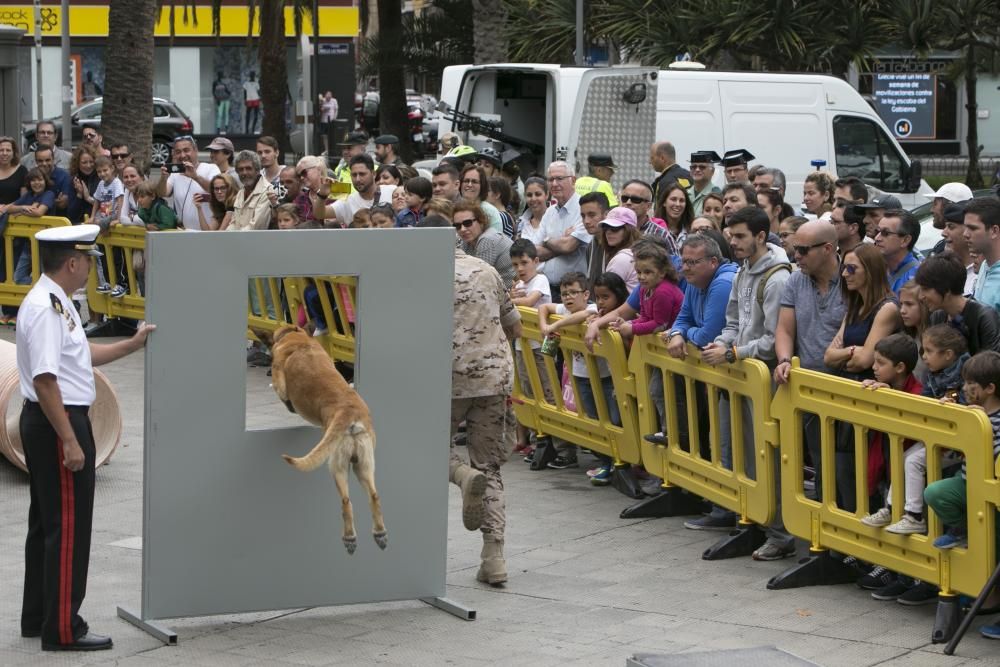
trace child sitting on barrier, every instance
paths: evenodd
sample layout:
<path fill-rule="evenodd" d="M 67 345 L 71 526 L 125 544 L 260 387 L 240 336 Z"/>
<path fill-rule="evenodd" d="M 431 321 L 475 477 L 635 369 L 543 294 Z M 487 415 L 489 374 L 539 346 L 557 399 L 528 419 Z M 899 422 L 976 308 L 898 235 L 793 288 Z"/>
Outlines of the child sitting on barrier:
<path fill-rule="evenodd" d="M 11 204 L 0 207 L 0 235 L 6 228 L 8 216 L 19 215 L 34 217 L 43 217 L 53 209 L 56 195 L 51 181 L 47 175 L 36 167 L 27 172 L 25 183 L 28 191 Z M 13 254 L 15 267 L 13 273 L 15 284 L 31 284 L 31 249 L 27 239 L 15 238 L 13 242 Z M 0 255 L 0 270 L 3 269 L 5 258 Z M 8 323 L 13 324 L 17 317 L 7 317 Z"/>
<path fill-rule="evenodd" d="M 526 239 L 520 239 L 511 245 L 509 253 L 517 278 L 510 291 L 511 300 L 514 305 L 538 308 L 551 302 L 551 288 L 547 277 L 538 271 L 539 263 L 536 247 L 532 242 Z M 514 452 L 525 455 L 525 461 L 531 464 L 534 470 L 543 468 L 557 457 L 554 449 L 548 447 L 550 460 L 535 464 L 528 428 L 518 423 L 517 430 L 517 443 Z M 541 343 L 537 341 L 528 341 L 537 368 L 545 401 L 551 404 L 555 401 L 551 383 L 546 369 L 541 349 Z M 531 385 L 520 338 L 515 343 L 515 352 L 514 356 L 521 390 L 526 397 L 533 397 Z"/>
<path fill-rule="evenodd" d="M 151 181 L 142 181 L 135 187 L 135 196 L 138 207 L 137 214 L 144 224 L 148 231 L 157 231 L 167 229 L 174 229 L 178 227 L 178 219 L 176 214 L 163 198 L 156 197 L 156 187 Z"/>
<path fill-rule="evenodd" d="M 603 307 L 588 302 L 591 294 L 586 276 L 579 272 L 570 272 L 564 275 L 560 284 L 561 304 L 545 304 L 539 307 L 540 330 L 548 338 L 557 339 L 559 329 L 584 323 L 595 315 L 608 312 L 616 308 L 627 299 L 627 288 L 621 277 L 613 273 L 604 273 L 595 284 L 595 298 Z M 577 402 L 589 418 L 598 420 L 599 414 L 585 358 L 581 353 L 572 352 L 572 374 Z M 606 360 L 598 358 L 597 363 L 601 389 L 610 421 L 615 425 L 621 425 L 620 414 L 614 395 L 613 380 Z M 588 471 L 592 484 L 599 486 L 610 484 L 612 460 L 604 455 L 597 455 L 601 465 L 592 471 Z M 549 325 L 548 319 L 553 313 L 563 318 Z M 563 454 L 563 462 L 557 458 L 549 467 L 558 467 L 568 458 Z M 598 289 L 602 295 L 596 297 Z"/>
<path fill-rule="evenodd" d="M 93 196 L 94 202 L 91 214 L 91 222 L 100 226 L 102 234 L 107 232 L 110 226 L 118 224 L 125 193 L 123 184 L 117 177 L 113 164 L 109 158 L 102 156 L 96 160 L 96 170 L 100 180 Z M 96 289 L 97 293 L 108 294 L 114 298 L 122 297 L 128 292 L 124 285 L 118 284 L 112 287 L 105 277 L 105 270 L 104 263 L 101 257 L 95 257 L 96 273 L 99 283 Z"/>
<path fill-rule="evenodd" d="M 965 396 L 971 409 L 980 409 L 988 415 L 993 431 L 993 452 L 994 462 L 1000 454 L 1000 352 L 984 351 L 970 358 L 962 368 Z M 933 545 L 941 550 L 967 546 L 966 503 L 966 465 L 963 460 L 960 472 L 953 477 L 939 480 L 927 486 L 923 494 L 925 501 L 947 527 L 946 532 L 934 540 Z M 986 471 L 988 477 L 992 477 L 991 471 Z"/>

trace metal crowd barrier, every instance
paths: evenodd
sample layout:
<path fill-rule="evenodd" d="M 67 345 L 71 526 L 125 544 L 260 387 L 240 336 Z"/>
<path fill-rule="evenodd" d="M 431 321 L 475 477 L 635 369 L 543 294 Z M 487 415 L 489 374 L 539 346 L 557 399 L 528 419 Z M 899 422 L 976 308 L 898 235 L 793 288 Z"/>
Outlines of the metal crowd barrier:
<path fill-rule="evenodd" d="M 563 352 L 565 365 L 570 366 L 572 353 L 582 354 L 586 364 L 599 419 L 592 419 L 586 415 L 579 399 L 578 379 L 571 379 L 574 410 L 568 409 L 561 390 L 561 378 L 556 374 L 555 358 L 543 354 L 544 366 L 539 368 L 529 346 L 530 341 L 542 342 L 537 309 L 520 307 L 523 350 L 515 352 L 523 358 L 531 390 L 531 397 L 524 392 L 520 378 L 516 374 L 513 395 L 514 410 L 519 422 L 541 434 L 554 436 L 611 458 L 616 472 L 611 482 L 617 486 L 631 483 L 620 476 L 629 464 L 639 463 L 641 459 L 636 418 L 634 379 L 629 371 L 624 346 L 618 333 L 606 330 L 601 331 L 600 344 L 595 344 L 591 353 L 584 343 L 585 326 L 581 325 L 559 329 L 559 347 Z M 599 379 L 598 360 L 605 360 L 611 372 L 616 400 L 623 426 L 612 425 Z M 541 373 L 546 373 L 553 392 L 554 403 L 546 401 L 542 390 Z"/>
<path fill-rule="evenodd" d="M 637 382 L 640 431 L 647 434 L 659 431 L 659 417 L 649 386 L 658 373 L 662 381 L 667 445 L 655 444 L 641 439 L 643 466 L 663 479 L 664 490 L 661 495 L 626 511 L 622 516 L 648 515 L 653 507 L 655 515 L 689 514 L 703 509 L 700 503 L 692 505 L 690 497 L 678 492 L 678 487 L 740 515 L 738 529 L 705 552 L 702 557 L 709 560 L 751 554 L 764 540 L 764 534 L 752 524 L 767 525 L 777 516 L 776 450 L 778 445 L 778 426 L 771 417 L 771 386 L 769 370 L 763 362 L 751 359 L 713 367 L 703 362 L 697 348 L 689 343 L 687 359 L 672 358 L 660 336 L 648 335 L 634 339 L 628 365 Z M 731 466 L 722 465 L 719 402 L 728 396 L 731 431 Z M 744 449 L 745 431 L 749 447 Z"/>
<path fill-rule="evenodd" d="M 70 225 L 70 221 L 63 217 L 46 216 L 36 217 L 19 215 L 9 216 L 3 235 L 3 275 L 0 284 L 0 305 L 18 306 L 39 277 L 41 270 L 35 233 L 43 229 Z M 18 239 L 25 239 L 30 243 L 31 265 L 31 281 L 27 284 L 17 284 L 14 280 L 14 273 L 19 257 L 15 255 L 15 245 Z"/>

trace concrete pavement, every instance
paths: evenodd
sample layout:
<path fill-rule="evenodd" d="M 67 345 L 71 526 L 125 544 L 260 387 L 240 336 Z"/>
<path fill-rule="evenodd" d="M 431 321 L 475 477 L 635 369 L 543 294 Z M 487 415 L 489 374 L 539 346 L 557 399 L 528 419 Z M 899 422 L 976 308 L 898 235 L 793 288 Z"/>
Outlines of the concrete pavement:
<path fill-rule="evenodd" d="M 794 561 L 755 562 L 748 558 L 710 562 L 699 557 L 720 535 L 683 529 L 681 518 L 621 521 L 617 514 L 631 501 L 610 488 L 593 488 L 583 470 L 532 472 L 518 457 L 504 467 L 508 501 L 507 553 L 510 582 L 498 590 L 475 582 L 481 539 L 461 527 L 460 496 L 454 487 L 449 497 L 448 596 L 477 610 L 478 621 L 466 622 L 416 601 L 304 609 L 167 621 L 179 634 L 179 646 L 168 647 L 115 617 L 117 604 L 139 605 L 141 564 L 142 356 L 137 354 L 103 368 L 119 394 L 124 420 L 123 440 L 110 465 L 98 469 L 91 570 L 83 614 L 95 632 L 114 636 L 113 651 L 64 655 L 40 652 L 39 641 L 19 637 L 19 615 L 28 493 L 25 475 L 0 459 L 0 665 L 221 665 L 622 665 L 632 653 L 675 653 L 773 645 L 821 665 L 858 667 L 869 665 L 946 666 L 1000 664 L 1000 645 L 970 631 L 952 658 L 929 642 L 935 606 L 911 608 L 876 601 L 852 584 L 768 592 L 765 582 Z M 249 427 L 274 427 L 299 423 L 272 394 L 264 369 L 247 369 Z M 13 341 L 13 331 L 4 329 L 0 339 Z"/>

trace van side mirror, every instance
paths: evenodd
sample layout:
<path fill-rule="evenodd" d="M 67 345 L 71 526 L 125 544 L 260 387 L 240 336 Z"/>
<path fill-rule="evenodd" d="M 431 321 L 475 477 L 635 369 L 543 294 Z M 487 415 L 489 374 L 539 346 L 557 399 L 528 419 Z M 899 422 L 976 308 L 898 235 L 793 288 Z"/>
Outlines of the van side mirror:
<path fill-rule="evenodd" d="M 922 178 L 922 162 L 918 159 L 913 159 L 909 167 L 906 192 L 916 192 L 920 189 Z"/>

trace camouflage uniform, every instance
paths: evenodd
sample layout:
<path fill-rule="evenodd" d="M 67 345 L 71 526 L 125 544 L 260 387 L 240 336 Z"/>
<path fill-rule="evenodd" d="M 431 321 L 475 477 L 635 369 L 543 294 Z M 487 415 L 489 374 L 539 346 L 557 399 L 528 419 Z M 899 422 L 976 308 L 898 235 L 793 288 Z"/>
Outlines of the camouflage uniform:
<path fill-rule="evenodd" d="M 485 510 L 481 531 L 503 538 L 505 524 L 505 505 L 500 468 L 506 461 L 513 445 L 515 421 L 512 411 L 507 404 L 507 397 L 512 390 L 513 368 L 511 349 L 503 330 L 519 321 L 520 315 L 510 300 L 502 281 L 495 269 L 481 260 L 456 249 L 455 266 L 451 432 L 453 437 L 461 420 L 467 421 L 467 439 L 470 465 L 487 476 L 487 486 L 484 496 Z M 452 466 L 462 462 L 453 444 L 450 453 Z"/>

